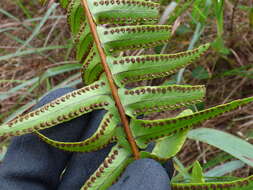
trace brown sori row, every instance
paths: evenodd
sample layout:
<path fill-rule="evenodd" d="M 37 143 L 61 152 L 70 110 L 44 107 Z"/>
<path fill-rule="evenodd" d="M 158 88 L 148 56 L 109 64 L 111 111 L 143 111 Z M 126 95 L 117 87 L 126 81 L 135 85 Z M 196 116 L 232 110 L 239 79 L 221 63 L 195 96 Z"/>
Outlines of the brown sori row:
<path fill-rule="evenodd" d="M 54 143 L 54 147 L 55 146 L 59 148 L 64 147 L 71 147 L 84 146 L 84 145 L 86 146 L 90 144 L 90 143 L 94 143 L 96 141 L 103 135 L 104 135 L 104 133 L 107 127 L 108 127 L 111 120 L 113 116 L 111 113 L 108 118 L 106 118 L 102 124 L 101 128 L 96 134 L 96 135 L 86 140 L 81 143 L 75 144 L 76 143 L 72 143 L 60 144 Z M 46 138 L 41 137 L 44 141 L 48 142 Z M 110 139 L 109 141 L 110 143 L 112 139 Z"/>
<path fill-rule="evenodd" d="M 131 77 L 125 77 L 125 78 L 121 80 L 121 84 L 123 85 L 128 83 L 131 82 L 142 80 L 152 79 L 155 78 L 159 78 L 164 77 L 176 72 L 176 70 L 171 70 L 171 71 L 156 73 L 151 74 L 147 74 L 136 76 L 129 78 Z"/>
<path fill-rule="evenodd" d="M 57 148 L 61 149 L 63 151 L 70 152 L 74 152 L 70 150 L 62 149 L 65 147 L 73 147 L 80 146 L 80 144 L 76 145 L 75 143 L 62 144 L 60 145 L 53 142 L 51 142 L 46 138 L 43 136 L 39 135 L 39 138 L 45 142 L 54 146 Z M 99 147 L 96 148 L 98 149 L 92 149 L 92 151 L 96 151 L 104 148 L 108 146 L 108 144 L 116 142 L 117 139 L 115 138 L 117 137 L 113 137 L 110 139 L 104 144 Z"/>
<path fill-rule="evenodd" d="M 175 59 L 180 58 L 187 56 L 194 55 L 197 51 L 198 53 L 199 49 L 194 49 L 196 50 L 192 50 L 176 54 L 164 55 L 149 55 L 145 56 L 131 57 L 126 57 L 119 60 L 114 60 L 113 63 L 114 65 L 121 64 L 136 63 L 145 63 L 147 61 L 167 61 L 171 59 Z M 200 54 L 199 56 L 201 56 Z"/>
<path fill-rule="evenodd" d="M 158 126 L 162 126 L 175 123 L 181 119 L 179 118 L 177 119 L 175 119 L 167 121 L 158 121 L 154 122 L 144 123 L 140 124 L 143 126 L 141 127 L 150 128 Z M 194 116 L 192 116 L 187 116 L 187 118 L 190 118 Z"/>
<path fill-rule="evenodd" d="M 71 11 L 73 8 L 75 1 L 76 0 L 71 0 L 68 5 L 67 10 L 67 19 L 68 23 L 70 23 L 69 19 L 71 15 Z"/>
<path fill-rule="evenodd" d="M 101 82 L 100 85 L 98 84 L 93 85 L 85 87 L 67 94 L 53 101 L 38 109 L 19 117 L 8 123 L 7 123 L 10 128 L 13 124 L 27 120 L 31 117 L 37 116 L 41 114 L 39 113 L 43 113 L 46 111 L 51 107 L 55 107 L 55 106 L 60 104 L 63 102 L 64 102 L 72 97 L 76 97 L 77 95 L 81 95 L 84 93 L 88 92 L 88 91 L 97 89 L 102 86 L 105 86 L 106 84 L 105 82 Z M 89 107 L 92 108 L 97 108 L 95 107 L 100 105 L 95 104 L 94 103 L 93 107 Z M 103 106 L 107 106 L 108 105 L 107 101 L 106 103 L 103 103 Z M 82 112 L 83 109 L 89 109 L 88 107 L 86 108 L 81 109 L 78 111 Z M 76 114 L 74 113 L 69 113 L 74 115 Z M 69 116 L 64 116 L 67 117 Z"/>
<path fill-rule="evenodd" d="M 167 31 L 171 29 L 171 26 L 165 25 L 162 25 L 158 26 L 137 26 L 130 28 L 132 27 L 126 28 L 127 27 L 121 28 L 111 29 L 104 31 L 104 35 L 112 34 L 117 33 L 117 34 L 121 33 L 125 33 L 125 32 L 129 33 L 144 32 L 151 32 L 164 31 L 162 30 Z"/>
<path fill-rule="evenodd" d="M 82 143 L 80 144 L 83 145 L 89 145 L 90 143 L 94 143 L 96 141 L 102 136 L 103 136 L 107 127 L 109 127 L 109 123 L 110 123 L 113 116 L 113 114 L 110 114 L 108 118 L 106 118 L 102 124 L 101 128 L 97 133 L 96 131 L 96 135 L 92 137 L 91 138 L 86 140 Z"/>
<path fill-rule="evenodd" d="M 71 16 L 71 12 L 73 8 L 73 7 L 77 1 L 75 0 L 71 0 L 69 4 L 68 3 L 67 12 L 67 20 L 70 25 L 70 20 L 69 19 Z"/>
<path fill-rule="evenodd" d="M 160 134 L 156 136 L 150 137 L 152 138 L 149 137 L 144 139 L 145 142 L 143 143 L 148 144 L 150 142 L 155 140 L 161 138 L 172 135 L 178 133 L 178 132 L 184 130 L 189 129 L 192 127 L 190 126 L 185 126 L 187 127 L 176 129 L 175 131 L 165 134 Z"/>
<path fill-rule="evenodd" d="M 88 60 L 85 64 L 84 62 L 88 55 L 91 51 L 91 50 L 94 46 L 94 43 L 92 42 L 88 45 L 88 49 L 87 47 L 88 51 L 83 55 L 82 56 L 81 62 L 82 66 L 81 72 L 83 76 L 84 74 L 84 72 L 87 68 L 90 63 L 90 60 L 88 63 Z"/>
<path fill-rule="evenodd" d="M 164 111 L 168 110 L 175 109 L 179 108 L 183 106 L 187 106 L 195 104 L 201 102 L 201 100 L 194 100 L 196 101 L 192 101 L 183 103 L 179 103 L 175 105 L 168 105 L 156 106 L 148 108 L 144 108 L 135 110 L 133 114 L 135 115 L 139 115 L 144 113 L 153 112 Z"/>
<path fill-rule="evenodd" d="M 89 58 L 85 63 L 84 65 L 83 63 L 83 69 L 87 69 L 87 68 L 92 61 L 95 56 L 97 56 L 96 52 L 94 52 L 96 51 L 92 52 Z M 92 48 L 94 44 L 92 44 L 91 47 Z"/>
<path fill-rule="evenodd" d="M 159 93 L 165 94 L 165 93 L 174 91 L 177 92 L 187 92 L 199 90 L 203 90 L 205 88 L 202 86 L 195 86 L 189 87 L 173 86 L 169 86 L 165 87 L 152 87 L 154 88 L 148 87 L 140 89 L 132 90 L 125 90 L 125 95 L 136 95 L 148 93 L 156 94 Z"/>
<path fill-rule="evenodd" d="M 75 37 L 74 39 L 74 43 L 78 43 L 82 34 L 85 30 L 86 27 L 88 27 L 87 22 L 83 23 L 82 22 L 80 29 L 78 33 Z"/>
<path fill-rule="evenodd" d="M 118 5 L 122 5 L 120 4 L 124 5 L 133 6 L 138 6 L 149 7 L 153 9 L 155 8 L 159 8 L 160 6 L 161 5 L 156 3 L 145 1 L 140 1 L 136 0 L 138 1 L 128 0 L 103 0 L 99 1 L 94 1 L 93 4 L 94 6 L 98 6 L 101 5 L 101 6 L 105 5 L 105 6 L 117 4 Z"/>
<path fill-rule="evenodd" d="M 88 180 L 86 183 L 86 184 L 82 189 L 82 190 L 86 190 L 93 185 L 91 184 L 93 183 L 103 174 L 105 169 L 109 167 L 109 165 L 113 163 L 113 161 L 117 158 L 118 152 L 118 150 L 114 150 L 104 161 L 102 164 L 97 170 Z"/>
<path fill-rule="evenodd" d="M 83 107 L 76 111 L 70 113 L 66 115 L 59 116 L 54 120 L 43 122 L 31 128 L 5 134 L 3 134 L 3 136 L 7 137 L 14 136 L 18 136 L 27 133 L 31 133 L 35 130 L 39 130 L 56 125 L 62 122 L 63 121 L 71 119 L 79 116 L 83 113 L 95 108 L 95 109 L 102 108 L 109 105 L 109 103 L 107 102 L 103 102 L 99 103 L 93 104 L 92 105 L 87 107 Z M 9 127 L 12 127 L 15 123 L 20 122 L 21 122 L 35 116 L 35 115 L 39 115 L 41 113 L 46 111 L 49 107 L 53 107 L 56 105 L 52 103 L 32 112 L 27 114 L 23 116 L 21 116 L 14 120 L 8 123 L 7 123 Z M 58 102 L 59 104 L 59 100 L 57 100 L 53 103 Z"/>
<path fill-rule="evenodd" d="M 160 40 L 155 42 L 151 42 L 143 44 L 133 45 L 118 47 L 114 48 L 110 48 L 109 50 L 110 52 L 119 51 L 123 51 L 127 49 L 137 49 L 144 48 L 153 47 L 169 42 L 169 40 L 167 39 L 165 40 Z"/>
<path fill-rule="evenodd" d="M 139 18 L 134 19 L 136 18 L 127 17 L 129 18 L 125 17 L 117 17 L 119 18 L 112 17 L 114 18 L 106 17 L 101 17 L 98 19 L 99 23 L 103 24 L 110 23 L 119 23 L 123 24 L 134 23 L 138 24 L 137 23 L 154 22 L 154 23 L 158 22 L 158 17 L 152 18 L 147 17 Z"/>
<path fill-rule="evenodd" d="M 180 118 L 164 121 L 155 121 L 146 123 L 142 123 L 141 126 L 144 127 L 150 128 L 153 127 L 166 125 L 171 124 L 173 124 L 181 120 L 187 120 L 192 118 L 198 115 L 206 114 L 207 113 L 212 111 L 212 109 L 210 109 L 203 112 L 198 112 L 193 115 L 189 115 L 182 118 Z M 227 110 L 222 113 L 225 113 L 231 110 L 231 108 L 227 108 Z M 219 106 L 219 108 L 226 107 L 226 105 L 221 105 L 223 106 Z M 211 118 L 216 116 L 216 114 L 214 114 Z"/>

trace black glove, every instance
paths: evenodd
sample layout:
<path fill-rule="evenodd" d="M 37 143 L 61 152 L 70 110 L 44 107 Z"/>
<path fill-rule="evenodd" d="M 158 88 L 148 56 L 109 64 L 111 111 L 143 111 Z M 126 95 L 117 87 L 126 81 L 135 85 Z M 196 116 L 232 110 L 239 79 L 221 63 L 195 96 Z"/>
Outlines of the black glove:
<path fill-rule="evenodd" d="M 0 166 L 0 190 L 79 190 L 92 173 L 98 168 L 110 151 L 112 144 L 101 150 L 87 153 L 76 153 L 66 152 L 57 149 L 43 142 L 35 134 L 28 134 L 18 137 L 14 137 L 3 162 Z M 163 168 L 157 161 L 149 159 L 141 159 L 130 164 L 118 182 L 108 189 L 113 190 L 132 190 L 136 189 L 143 190 L 166 190 L 170 189 L 169 180 L 173 172 L 173 168 L 171 162 L 166 162 Z M 41 132 L 48 137 L 55 140 L 67 142 L 74 142 L 83 140 L 91 136 L 96 130 L 105 112 L 104 110 L 99 110 L 58 125 L 52 128 L 46 129 Z M 73 88 L 62 88 L 52 92 L 43 98 L 33 109 L 38 108 L 51 101 L 65 94 L 74 90 Z"/>

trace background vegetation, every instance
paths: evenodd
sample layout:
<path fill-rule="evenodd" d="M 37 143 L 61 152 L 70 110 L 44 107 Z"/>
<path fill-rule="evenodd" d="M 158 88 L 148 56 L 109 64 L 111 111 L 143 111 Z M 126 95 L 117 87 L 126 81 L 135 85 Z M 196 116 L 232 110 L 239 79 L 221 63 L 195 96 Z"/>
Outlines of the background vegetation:
<path fill-rule="evenodd" d="M 173 1 L 163 0 L 164 10 L 161 10 L 161 18 L 160 23 L 169 23 L 173 25 L 173 36 L 170 42 L 165 46 L 158 47 L 154 50 L 160 52 L 173 53 L 193 48 L 206 42 L 212 42 L 212 49 L 195 64 L 169 78 L 168 83 L 206 84 L 207 92 L 205 104 L 196 105 L 198 110 L 235 99 L 253 96 L 253 67 L 253 1 L 239 0 L 177 0 Z M 52 4 L 42 7 L 37 0 L 1 0 L 0 17 L 0 122 L 5 122 L 26 110 L 36 103 L 41 96 L 56 88 L 70 86 L 78 87 L 82 86 L 80 71 L 81 64 L 75 61 L 72 41 L 66 21 L 66 13 L 58 6 Z M 222 176 L 232 174 L 239 177 L 245 177 L 253 174 L 253 169 L 230 155 L 209 145 L 193 140 L 188 140 L 183 149 L 174 160 L 180 173 L 187 175 L 188 170 L 197 159 L 201 164 L 207 176 Z M 226 114 L 221 117 L 205 122 L 202 126 L 210 128 L 214 128 L 231 133 L 253 144 L 253 109 L 250 105 Z M 0 159 L 5 153 L 8 141 L 1 141 L 1 150 Z M 161 117 L 172 113 L 166 112 L 152 117 Z"/>

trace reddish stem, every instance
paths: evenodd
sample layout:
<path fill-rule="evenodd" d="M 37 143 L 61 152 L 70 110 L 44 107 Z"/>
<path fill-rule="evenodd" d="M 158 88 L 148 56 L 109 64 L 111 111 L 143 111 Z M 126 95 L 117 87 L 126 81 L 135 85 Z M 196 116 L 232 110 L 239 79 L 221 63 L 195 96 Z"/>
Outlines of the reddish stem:
<path fill-rule="evenodd" d="M 108 79 L 112 94 L 114 100 L 120 116 L 127 138 L 132 150 L 134 157 L 136 160 L 140 158 L 140 155 L 139 150 L 136 144 L 129 126 L 129 122 L 126 115 L 119 96 L 118 94 L 118 90 L 114 82 L 112 74 L 109 67 L 106 62 L 106 56 L 101 44 L 96 28 L 96 25 L 94 21 L 88 6 L 87 0 L 82 0 L 82 2 L 86 16 L 87 19 L 91 30 L 92 35 L 98 50 L 103 68 Z"/>

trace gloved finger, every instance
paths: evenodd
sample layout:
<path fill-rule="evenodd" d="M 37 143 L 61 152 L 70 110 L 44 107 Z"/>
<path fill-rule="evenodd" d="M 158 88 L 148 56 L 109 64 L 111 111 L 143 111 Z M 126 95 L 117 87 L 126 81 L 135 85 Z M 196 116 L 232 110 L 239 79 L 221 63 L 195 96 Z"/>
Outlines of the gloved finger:
<path fill-rule="evenodd" d="M 110 146 L 104 149 L 97 151 L 86 153 L 74 153 L 68 165 L 62 178 L 62 180 L 58 188 L 58 190 L 69 190 L 67 189 L 79 190 L 85 182 L 95 171 L 103 161 L 110 151 L 110 150 L 112 146 L 111 144 Z M 88 129 L 84 131 L 83 138 L 81 139 L 85 139 L 89 137 L 93 134 L 94 134 L 102 119 L 105 113 L 106 112 L 101 110 L 99 111 L 92 112 L 90 122 L 89 120 L 89 125 Z M 173 170 L 173 165 L 171 159 L 163 164 L 164 169 L 162 170 L 166 171 L 170 178 L 172 177 L 174 169 Z"/>
<path fill-rule="evenodd" d="M 136 190 L 134 189 L 143 190 L 171 190 L 170 184 L 170 180 L 168 175 L 164 168 L 157 162 L 155 160 L 149 159 L 142 159 L 135 161 L 129 165 L 121 177 L 118 182 L 111 186 L 108 190 Z"/>
<path fill-rule="evenodd" d="M 170 159 L 168 160 L 163 163 L 162 164 L 162 165 L 167 173 L 170 179 L 171 179 L 174 173 L 174 168 L 172 159 Z M 155 142 L 151 142 L 151 144 L 150 142 L 145 150 L 145 151 L 149 152 L 153 152 L 152 151 L 155 146 Z"/>
<path fill-rule="evenodd" d="M 169 160 L 163 163 L 162 165 L 167 173 L 170 179 L 172 179 L 174 172 L 174 167 L 172 159 L 169 159 Z"/>
<path fill-rule="evenodd" d="M 106 148 L 96 151 L 85 153 L 74 153 L 66 169 L 61 182 L 59 185 L 58 190 L 79 190 L 92 173 L 93 174 L 95 171 L 103 161 L 110 151 L 112 145 L 108 145 Z M 90 117 L 91 118 L 88 124 L 88 129 L 84 131 L 83 135 L 82 140 L 87 138 L 94 134 L 100 123 L 106 111 L 102 110 L 98 110 L 100 111 L 93 111 Z"/>
<path fill-rule="evenodd" d="M 9 190 L 45 190 L 56 189 L 58 185 L 60 176 L 72 154 L 70 153 L 64 152 L 53 147 L 43 142 L 34 134 L 29 134 L 13 138 L 12 142 L 7 152 L 4 160 L 0 167 L 0 189 Z M 83 116 L 42 131 L 42 133 L 50 138 L 61 141 L 77 141 L 81 136 L 81 132 L 86 128 L 89 118 L 88 114 Z M 62 89 L 57 89 L 43 98 L 35 107 L 35 109 L 65 94 L 74 90 L 73 88 L 66 88 Z"/>

